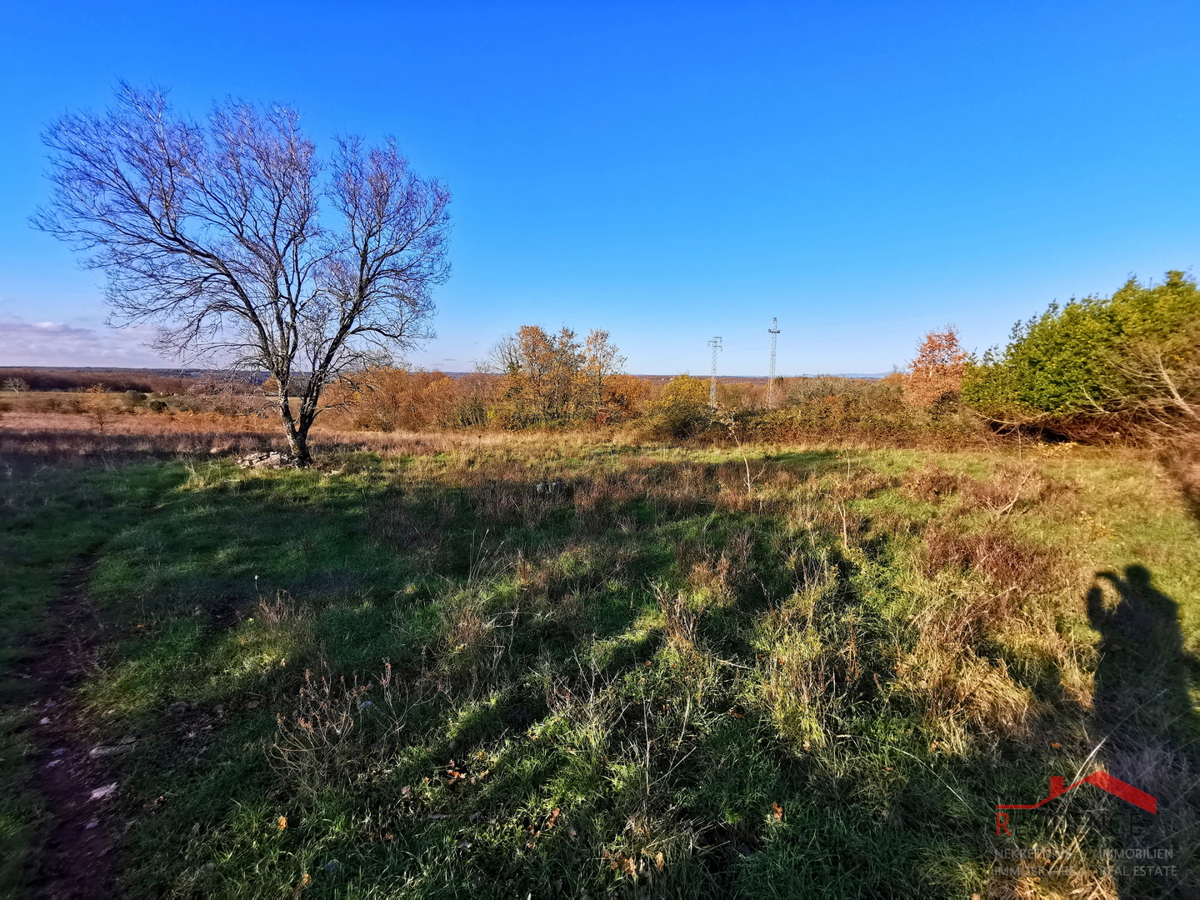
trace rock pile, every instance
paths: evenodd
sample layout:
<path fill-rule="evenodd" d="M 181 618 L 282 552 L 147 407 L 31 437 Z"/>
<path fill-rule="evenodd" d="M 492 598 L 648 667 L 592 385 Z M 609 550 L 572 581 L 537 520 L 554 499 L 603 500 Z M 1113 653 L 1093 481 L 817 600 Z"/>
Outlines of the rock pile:
<path fill-rule="evenodd" d="M 278 451 L 252 453 L 238 459 L 237 464 L 243 468 L 256 469 L 269 469 L 298 468 L 299 464 L 295 457 Z"/>

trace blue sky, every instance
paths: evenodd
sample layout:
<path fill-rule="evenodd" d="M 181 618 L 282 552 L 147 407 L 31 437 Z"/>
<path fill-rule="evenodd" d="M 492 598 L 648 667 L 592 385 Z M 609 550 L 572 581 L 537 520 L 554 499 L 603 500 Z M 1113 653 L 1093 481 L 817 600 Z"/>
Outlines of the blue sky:
<path fill-rule="evenodd" d="M 438 291 L 437 339 L 410 358 L 416 365 L 466 371 L 500 336 L 524 324 L 608 329 L 635 373 L 708 372 L 708 338 L 723 336 L 722 373 L 766 374 L 770 319 L 779 317 L 779 372 L 882 372 L 906 362 L 925 330 L 956 322 L 968 349 L 1002 342 L 1013 323 L 1073 295 L 1113 292 L 1130 274 L 1149 280 L 1200 263 L 1200 4 L 1156 2 L 801 3 L 607 2 L 509 3 L 299 2 L 12 4 L 0 30 L 0 332 L 0 364 L 164 365 L 141 346 L 145 333 L 107 330 L 98 273 L 80 271 L 69 248 L 30 228 L 26 219 L 48 196 L 41 131 L 64 112 L 107 107 L 118 80 L 168 87 L 177 106 L 201 117 L 213 100 L 229 96 L 295 105 L 320 143 L 339 133 L 397 137 L 420 173 L 444 178 L 454 193 L 453 278 Z"/>

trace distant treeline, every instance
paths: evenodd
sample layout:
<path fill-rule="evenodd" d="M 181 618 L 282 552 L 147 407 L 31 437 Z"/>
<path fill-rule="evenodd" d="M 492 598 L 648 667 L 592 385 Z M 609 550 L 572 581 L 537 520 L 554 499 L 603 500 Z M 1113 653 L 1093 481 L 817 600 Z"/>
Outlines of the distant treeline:
<path fill-rule="evenodd" d="M 229 375 L 211 370 L 191 369 L 163 369 L 36 367 L 0 367 L 0 389 L 15 389 L 41 391 L 84 391 L 99 385 L 109 392 L 134 391 L 149 394 L 185 394 L 198 383 L 230 379 Z M 264 376 L 238 374 L 236 379 L 248 385 L 257 385 L 263 382 Z"/>
<path fill-rule="evenodd" d="M 355 384 L 341 387 L 341 401 L 359 427 L 387 429 L 454 426 L 518 428 L 632 423 L 664 438 L 681 439 L 734 431 L 768 440 L 857 439 L 902 443 L 974 441 L 989 433 L 1021 431 L 1085 441 L 1200 434 L 1200 292 L 1193 277 L 1171 270 L 1161 284 L 1144 285 L 1132 279 L 1110 297 L 1089 297 L 1049 307 L 1044 313 L 1014 327 L 1009 343 L 975 358 L 962 349 L 953 326 L 926 335 L 906 370 L 877 380 L 830 377 L 719 382 L 712 397 L 709 380 L 684 374 L 665 380 L 624 375 L 623 359 L 604 331 L 594 331 L 581 342 L 569 328 L 553 334 L 535 326 L 525 326 L 496 345 L 485 372 L 465 378 L 390 370 L 362 373 Z"/>
<path fill-rule="evenodd" d="M 456 378 L 444 373 L 384 367 L 356 373 L 331 386 L 325 399 L 349 427 L 386 432 L 459 427 L 513 429 L 606 426 L 632 427 L 646 437 L 667 440 L 750 438 L 762 440 L 856 440 L 915 445 L 931 441 L 971 442 L 986 436 L 980 419 L 963 411 L 957 397 L 966 363 L 953 329 L 928 335 L 909 373 L 877 380 L 831 376 L 786 378 L 726 378 L 717 381 L 714 394 L 710 379 L 686 374 L 649 378 L 625 374 L 623 357 L 606 332 L 598 330 L 581 339 L 568 327 L 552 333 L 537 326 L 525 326 L 498 342 L 479 372 Z"/>
<path fill-rule="evenodd" d="M 434 428 L 539 428 L 629 426 L 661 439 L 744 436 L 767 440 L 860 440 L 901 444 L 974 442 L 999 432 L 1030 432 L 1079 440 L 1103 440 L 1200 434 L 1200 292 L 1193 278 L 1172 270 L 1161 284 L 1143 285 L 1132 279 L 1110 297 L 1089 297 L 1056 306 L 1014 327 L 1008 344 L 975 358 L 962 350 L 954 327 L 928 333 L 905 370 L 880 379 L 825 376 L 775 379 L 727 376 L 718 380 L 713 394 L 709 379 L 690 376 L 637 376 L 624 373 L 624 359 L 606 331 L 596 329 L 582 339 L 566 326 L 554 333 L 530 324 L 500 340 L 476 372 L 463 374 L 383 366 L 347 374 L 325 389 L 326 419 L 342 427 L 379 431 L 411 431 Z M 262 414 L 274 384 L 262 379 L 208 371 L 44 368 L 0 368 L 0 385 L 8 390 L 87 390 L 101 384 L 108 391 L 174 395 L 170 403 L 154 401 L 149 408 L 161 411 L 205 409 L 230 414 Z"/>

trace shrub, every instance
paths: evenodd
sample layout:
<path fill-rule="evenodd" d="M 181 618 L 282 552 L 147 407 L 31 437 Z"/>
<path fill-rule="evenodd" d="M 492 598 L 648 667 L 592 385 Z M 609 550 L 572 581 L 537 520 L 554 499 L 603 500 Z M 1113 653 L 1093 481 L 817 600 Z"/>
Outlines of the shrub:
<path fill-rule="evenodd" d="M 927 334 L 918 348 L 918 355 L 910 364 L 910 371 L 904 382 L 904 397 L 907 402 L 920 408 L 944 414 L 956 407 L 969 355 L 961 349 L 956 329 L 948 325 L 943 332 L 932 331 Z"/>
<path fill-rule="evenodd" d="M 709 402 L 709 389 L 703 380 L 684 373 L 671 379 L 657 398 L 646 405 L 645 414 L 651 432 L 659 436 L 680 439 L 690 437 L 700 433 L 713 423 Z"/>
<path fill-rule="evenodd" d="M 1069 433 L 1096 427 L 1083 420 L 1125 411 L 1138 418 L 1148 413 L 1146 399 L 1179 393 L 1200 396 L 1200 299 L 1195 281 L 1173 270 L 1162 284 L 1145 287 L 1132 279 L 1110 298 L 1089 297 L 1050 307 L 1043 314 L 1015 326 L 1005 350 L 990 349 L 980 363 L 969 367 L 963 382 L 963 399 L 968 405 L 997 422 L 1045 424 Z M 1149 365 L 1136 364 L 1139 357 Z"/>
<path fill-rule="evenodd" d="M 138 391 L 129 390 L 122 393 L 120 400 L 122 407 L 128 410 L 135 409 L 145 404 L 147 399 L 147 395 Z"/>

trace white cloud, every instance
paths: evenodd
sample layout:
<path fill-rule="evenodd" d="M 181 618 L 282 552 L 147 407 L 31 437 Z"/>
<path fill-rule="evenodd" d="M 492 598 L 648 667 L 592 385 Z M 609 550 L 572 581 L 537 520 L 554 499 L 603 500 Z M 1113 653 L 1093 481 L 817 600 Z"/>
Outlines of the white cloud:
<path fill-rule="evenodd" d="M 20 318 L 0 317 L 0 366 L 67 366 L 160 367 L 173 365 L 146 347 L 155 337 L 155 330 L 148 326 L 130 326 L 123 328 L 93 328 L 52 321 L 30 322 Z"/>

